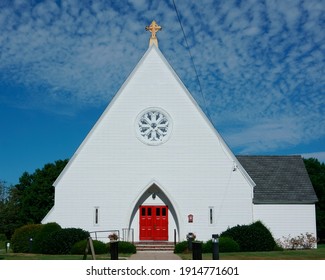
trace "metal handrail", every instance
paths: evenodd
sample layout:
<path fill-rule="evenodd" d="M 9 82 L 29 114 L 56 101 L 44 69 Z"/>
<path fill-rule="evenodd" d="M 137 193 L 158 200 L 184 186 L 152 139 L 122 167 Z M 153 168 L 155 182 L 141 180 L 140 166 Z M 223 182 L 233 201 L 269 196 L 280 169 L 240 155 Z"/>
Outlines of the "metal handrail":
<path fill-rule="evenodd" d="M 100 238 L 101 239 L 106 239 L 106 238 L 108 239 L 109 234 L 105 236 L 99 236 L 98 232 L 99 233 L 114 233 L 118 236 L 120 236 L 120 231 L 118 230 L 103 230 L 99 231 L 95 231 L 89 232 L 91 236 L 93 233 L 96 241 L 97 240 Z"/>
<path fill-rule="evenodd" d="M 123 228 L 122 231 L 122 237 L 120 234 L 120 230 L 115 230 L 117 229 L 111 230 L 102 230 L 89 232 L 92 237 L 96 240 L 101 239 L 106 239 L 110 238 L 108 237 L 109 235 L 114 233 L 118 236 L 120 240 L 124 241 L 128 241 L 134 243 L 134 229 L 132 228 Z M 106 233 L 106 235 L 102 235 L 101 233 Z"/>

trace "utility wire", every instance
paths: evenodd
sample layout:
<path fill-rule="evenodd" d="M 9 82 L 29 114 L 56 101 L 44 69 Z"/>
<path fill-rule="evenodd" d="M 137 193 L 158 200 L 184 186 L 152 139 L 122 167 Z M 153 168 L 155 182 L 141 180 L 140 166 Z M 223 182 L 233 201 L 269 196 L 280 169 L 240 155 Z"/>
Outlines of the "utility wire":
<path fill-rule="evenodd" d="M 193 67 L 195 72 L 199 87 L 200 92 L 203 99 L 204 104 L 206 111 L 207 116 L 208 118 L 211 122 L 212 124 L 212 120 L 210 116 L 205 97 L 203 93 L 201 84 L 196 67 L 194 61 L 187 39 L 183 26 L 181 20 L 180 15 L 176 6 L 175 0 L 173 0 L 173 3 L 175 11 L 177 15 L 178 20 L 183 34 L 187 49 L 189 53 Z"/>

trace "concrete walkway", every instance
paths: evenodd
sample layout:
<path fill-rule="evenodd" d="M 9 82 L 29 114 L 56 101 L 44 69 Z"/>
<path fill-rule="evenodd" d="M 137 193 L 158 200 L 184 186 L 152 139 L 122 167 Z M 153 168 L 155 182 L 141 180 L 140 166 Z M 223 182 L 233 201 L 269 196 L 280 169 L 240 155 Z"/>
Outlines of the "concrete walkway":
<path fill-rule="evenodd" d="M 181 260 L 181 258 L 177 255 L 172 252 L 168 251 L 138 251 L 137 253 L 132 255 L 129 259 L 130 260 Z"/>

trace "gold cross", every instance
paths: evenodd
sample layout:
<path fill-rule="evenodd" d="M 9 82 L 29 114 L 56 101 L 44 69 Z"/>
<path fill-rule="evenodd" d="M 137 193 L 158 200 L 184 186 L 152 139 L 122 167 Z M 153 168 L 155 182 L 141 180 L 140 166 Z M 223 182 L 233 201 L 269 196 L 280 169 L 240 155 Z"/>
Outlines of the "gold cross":
<path fill-rule="evenodd" d="M 149 42 L 149 46 L 152 46 L 150 45 L 155 44 L 158 48 L 158 41 L 156 35 L 156 33 L 162 29 L 162 27 L 160 26 L 153 20 L 151 24 L 149 25 L 151 26 L 146 26 L 145 29 L 146 31 L 150 31 L 151 33 L 151 37 Z"/>

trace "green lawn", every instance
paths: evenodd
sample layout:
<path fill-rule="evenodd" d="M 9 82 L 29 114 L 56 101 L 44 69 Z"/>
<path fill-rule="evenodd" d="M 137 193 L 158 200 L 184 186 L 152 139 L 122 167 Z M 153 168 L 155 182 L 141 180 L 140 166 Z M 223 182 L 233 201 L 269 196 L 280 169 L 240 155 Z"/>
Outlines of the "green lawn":
<path fill-rule="evenodd" d="M 318 249 L 302 250 L 288 250 L 282 251 L 260 252 L 249 252 L 227 253 L 220 253 L 220 259 L 223 260 L 325 260 L 325 244 L 321 245 L 318 245 Z M 183 260 L 188 260 L 192 258 L 192 254 L 179 254 Z M 212 260 L 212 254 L 203 254 L 202 258 L 205 260 Z"/>
<path fill-rule="evenodd" d="M 5 250 L 0 250 L 0 260 L 82 260 L 84 256 L 80 255 L 51 255 L 33 254 L 13 253 L 5 253 Z M 104 254 L 102 255 L 96 255 L 96 259 L 99 260 L 110 260 L 110 255 L 108 254 Z M 123 260 L 127 259 L 130 255 L 131 254 L 119 254 L 119 259 Z M 91 255 L 88 255 L 86 259 L 91 260 Z"/>
<path fill-rule="evenodd" d="M 223 260 L 325 260 L 325 245 L 319 245 L 318 249 L 304 250 L 288 250 L 282 251 L 260 252 L 250 252 L 228 253 L 220 253 L 220 259 Z M 9 253 L 5 253 L 5 250 L 1 249 L 0 252 L 0 260 L 82 260 L 83 256 L 79 255 L 52 255 L 30 254 Z M 110 258 L 109 254 L 105 254 L 103 255 L 97 255 L 95 259 L 102 260 L 109 260 Z M 192 254 L 179 254 L 183 260 L 189 260 L 192 258 Z M 203 254 L 203 260 L 212 260 L 212 254 Z M 123 260 L 127 259 L 130 255 L 124 254 L 120 254 L 119 258 Z M 92 259 L 90 255 L 88 255 L 88 259 Z"/>

